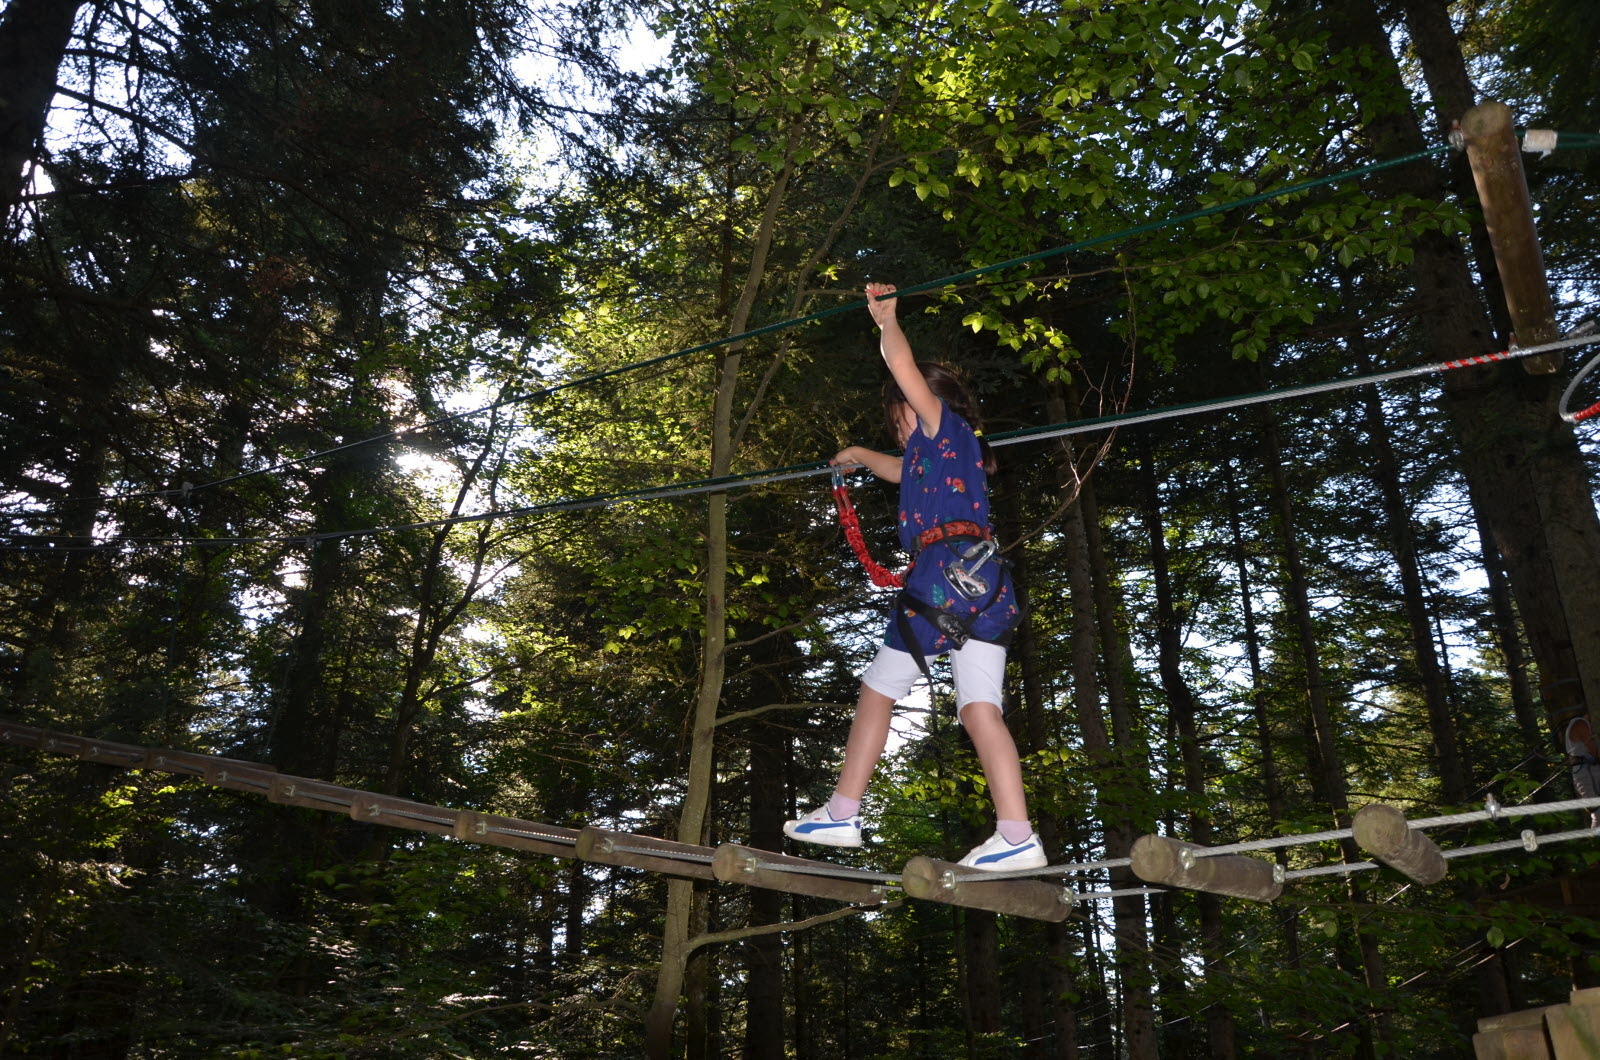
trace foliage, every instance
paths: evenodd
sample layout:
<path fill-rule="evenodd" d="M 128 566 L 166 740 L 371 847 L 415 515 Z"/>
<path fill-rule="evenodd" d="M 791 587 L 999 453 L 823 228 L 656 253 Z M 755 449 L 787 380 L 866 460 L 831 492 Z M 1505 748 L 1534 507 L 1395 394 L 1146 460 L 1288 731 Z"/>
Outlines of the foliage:
<path fill-rule="evenodd" d="M 31 189 L 9 219 L 0 277 L 3 353 L 0 686 L 7 721 L 274 764 L 284 773 L 556 825 L 677 834 L 708 615 L 726 609 L 709 842 L 777 843 L 780 820 L 826 796 L 883 606 L 839 543 L 820 479 L 728 492 L 727 584 L 709 592 L 705 496 L 588 503 L 709 474 L 723 348 L 673 356 L 728 332 L 757 242 L 772 235 L 748 308 L 755 326 L 845 305 L 868 278 L 910 285 L 1085 240 L 1096 245 L 906 298 L 907 329 L 918 352 L 967 367 L 994 433 L 1121 409 L 1177 406 L 1418 363 L 1417 248 L 1470 235 L 1476 206 L 1346 177 L 1373 158 L 1370 114 L 1421 112 L 1380 76 L 1381 57 L 1340 43 L 1315 4 L 1188 0 L 1101 4 L 765 0 L 734 5 L 169 5 L 147 12 L 83 3 Z M 1334 828 L 1337 802 L 1389 801 L 1418 816 L 1457 809 L 1439 741 L 1457 743 L 1468 805 L 1566 797 L 1564 769 L 1538 731 L 1524 649 L 1454 433 L 1427 383 L 1202 414 L 1116 433 L 1075 503 L 1073 452 L 1039 441 L 1001 448 L 994 511 L 1034 602 L 1007 695 L 1036 819 L 1058 861 L 1099 862 L 1130 828 L 1228 842 Z M 0 1052 L 157 1056 L 637 1056 L 658 961 L 667 886 L 660 876 L 396 831 L 172 778 L 12 747 L 4 755 Z M 1175 894 L 1084 903 L 1060 926 L 911 901 L 799 931 L 708 945 L 688 968 L 680 1032 L 685 1056 L 768 1049 L 801 1057 L 1135 1053 L 1141 996 L 1163 1056 L 1210 1055 L 1206 1028 L 1237 1027 L 1234 1055 L 1456 1055 L 1481 1014 L 1465 977 L 1499 969 L 1519 1006 L 1554 1002 L 1600 973 L 1584 962 L 1600 926 L 1551 900 L 1600 858 L 1578 842 L 1455 861 L 1441 885 L 1410 888 L 1388 870 L 1294 881 L 1273 907 Z M 731 396 L 734 471 L 796 467 L 881 437 L 875 338 L 855 310 L 742 343 Z M 939 683 L 918 735 L 886 759 L 870 793 L 875 842 L 849 863 L 887 872 L 917 853 L 956 857 L 990 825 L 985 783 Z M 1536 120 L 1592 128 L 1592 49 L 1553 31 L 1577 0 L 1458 4 L 1470 74 Z M 1569 152 L 1529 163 L 1548 263 L 1574 320 L 1593 297 L 1592 160 Z M 823 900 L 705 884 L 696 931 L 736 932 L 831 911 Z M 608 29 L 649 23 L 668 44 L 659 66 L 627 70 L 609 54 Z M 874 554 L 894 556 L 892 492 L 853 486 Z M 1450 847 L 1514 838 L 1518 826 L 1493 821 L 1440 835 Z M 1328 841 L 1282 853 L 1291 872 L 1351 856 Z M 1319 703 L 1343 766 L 1331 791 Z M 1237 201 L 1323 177 L 1331 182 L 1244 207 Z M 1136 881 L 1086 872 L 1074 885 L 1102 891 Z"/>

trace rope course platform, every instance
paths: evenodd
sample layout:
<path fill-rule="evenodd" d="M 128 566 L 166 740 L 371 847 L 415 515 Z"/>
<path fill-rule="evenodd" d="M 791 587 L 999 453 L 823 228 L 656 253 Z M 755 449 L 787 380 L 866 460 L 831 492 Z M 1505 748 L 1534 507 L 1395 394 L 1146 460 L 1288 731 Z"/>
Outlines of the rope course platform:
<path fill-rule="evenodd" d="M 1350 828 L 1206 847 L 1159 835 L 1142 836 L 1128 857 L 1004 872 L 984 872 L 922 856 L 912 858 L 899 875 L 843 866 L 731 843 L 708 847 L 591 826 L 575 829 L 471 810 L 447 808 L 278 772 L 273 766 L 217 756 L 98 740 L 0 720 L 0 744 L 31 748 L 121 768 L 154 770 L 190 777 L 207 785 L 263 797 L 274 803 L 345 814 L 356 821 L 451 837 L 458 840 L 683 877 L 812 895 L 866 908 L 884 903 L 892 886 L 914 898 L 1048 921 L 1065 920 L 1078 902 L 1149 894 L 1174 887 L 1263 902 L 1274 901 L 1289 881 L 1389 867 L 1423 885 L 1443 880 L 1450 860 L 1600 837 L 1600 828 L 1587 827 L 1540 835 L 1527 828 L 1515 839 L 1441 850 L 1424 829 L 1534 815 L 1551 815 L 1600 808 L 1600 797 L 1506 807 L 1489 797 L 1484 810 L 1409 820 L 1399 808 L 1373 803 L 1357 813 Z M 1378 861 L 1351 862 L 1294 870 L 1241 853 L 1352 839 Z M 1152 886 L 1088 891 L 1047 881 L 1125 868 Z"/>

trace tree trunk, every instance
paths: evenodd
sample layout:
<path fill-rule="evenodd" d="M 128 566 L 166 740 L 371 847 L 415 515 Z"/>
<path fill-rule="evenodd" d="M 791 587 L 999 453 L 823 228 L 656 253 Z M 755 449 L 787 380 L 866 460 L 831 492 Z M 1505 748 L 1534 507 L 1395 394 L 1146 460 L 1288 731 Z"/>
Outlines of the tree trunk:
<path fill-rule="evenodd" d="M 1072 617 L 1073 693 L 1084 748 L 1095 774 L 1109 858 L 1125 857 L 1133 844 L 1135 828 L 1119 807 L 1124 803 L 1118 791 L 1129 787 L 1116 761 L 1100 701 L 1097 668 L 1103 654 L 1109 681 L 1113 670 L 1120 670 L 1123 653 L 1120 636 L 1107 644 L 1097 653 L 1098 627 L 1108 619 L 1099 603 L 1088 524 L 1091 518 L 1092 491 L 1086 481 L 1080 489 L 1078 503 L 1069 508 L 1061 524 L 1068 560 L 1069 599 Z M 1117 962 L 1122 986 L 1122 1021 L 1129 1060 L 1154 1060 L 1157 1054 L 1144 902 L 1141 895 L 1113 899 Z M 1119 888 L 1131 883 L 1127 869 L 1111 872 L 1112 885 Z M 1066 409 L 1058 396 L 1051 396 L 1051 414 L 1065 420 Z M 1127 719 L 1127 706 L 1125 701 L 1113 707 L 1114 718 Z M 1067 463 L 1073 459 L 1069 443 L 1062 443 Z"/>
<path fill-rule="evenodd" d="M 1443 377 L 1445 405 L 1460 436 L 1464 468 L 1475 492 L 1496 502 L 1483 510 L 1496 547 L 1505 559 L 1519 614 L 1526 629 L 1550 713 L 1579 702 L 1600 703 L 1600 519 L 1596 515 L 1592 487 L 1571 427 L 1556 416 L 1560 385 L 1556 376 L 1531 374 L 1523 364 L 1512 363 L 1449 371 Z M 1434 231 L 1417 239 L 1412 266 L 1419 315 L 1431 350 L 1441 361 L 1489 351 L 1494 345 L 1493 327 L 1478 297 L 1464 252 L 1454 238 Z M 1323 2 L 1322 15 L 1336 46 L 1370 49 L 1390 99 L 1408 99 L 1387 30 L 1372 0 Z M 1379 156 L 1396 155 L 1421 149 L 1424 142 L 1418 118 L 1409 107 L 1378 112 L 1363 96 L 1362 121 Z M 1405 192 L 1441 202 L 1447 191 L 1436 168 L 1421 162 L 1384 172 L 1375 178 L 1385 194 Z M 1449 24 L 1415 17 L 1411 24 L 1418 48 L 1436 69 L 1461 60 L 1442 36 Z"/>
<path fill-rule="evenodd" d="M 1565 754 L 1553 729 L 1546 735 L 1540 727 L 1539 718 L 1528 678 L 1528 662 L 1517 620 L 1503 561 L 1488 530 L 1481 506 L 1475 493 L 1469 490 L 1487 585 L 1494 637 L 1504 660 L 1514 713 L 1519 731 L 1529 753 L 1553 749 L 1558 754 Z"/>
<path fill-rule="evenodd" d="M 1038 965 L 1025 974 L 1020 988 L 1024 991 L 1025 1027 L 1029 1056 L 1071 1058 L 1077 1055 L 1076 1010 L 1071 998 L 1071 930 L 1057 922 L 1045 923 L 1043 949 Z M 1022 733 L 1018 742 L 1026 752 L 1039 752 L 1051 747 L 1039 653 L 1040 646 L 1031 621 L 1026 620 L 1018 627 L 1008 658 L 1017 664 L 1020 677 Z M 1017 541 L 1021 531 L 1014 493 L 1002 490 L 995 495 L 1001 525 L 997 527 L 1001 540 Z M 1035 827 L 1048 851 L 1062 851 L 1065 831 L 1056 817 L 1035 810 Z M 1019 546 L 1008 553 L 1018 585 L 1026 592 L 1030 583 L 1029 549 Z"/>
<path fill-rule="evenodd" d="M 772 933 L 748 939 L 743 945 L 746 965 L 744 1057 L 754 1060 L 780 1060 L 787 1055 L 784 1022 L 782 935 Z M 749 765 L 750 819 L 748 840 L 751 846 L 774 851 L 782 851 L 782 827 L 788 807 L 785 791 L 785 731 L 781 726 L 751 722 Z M 750 926 L 778 923 L 784 917 L 785 893 L 764 888 L 750 888 L 748 894 Z M 761 682 L 758 687 L 775 692 L 772 702 L 784 695 L 775 683 Z M 775 638 L 765 643 L 773 647 L 784 642 Z M 781 665 L 781 659 L 764 660 L 771 666 Z"/>
<path fill-rule="evenodd" d="M 1435 650 L 1430 610 L 1424 592 L 1410 509 L 1404 495 L 1399 466 L 1379 393 L 1369 386 L 1363 396 L 1363 419 L 1370 455 L 1367 465 L 1378 494 L 1390 550 L 1400 579 L 1402 602 L 1411 637 L 1413 658 L 1425 704 L 1443 798 L 1447 804 L 1460 805 L 1468 800 L 1468 785 L 1461 761 L 1444 669 L 1439 652 Z"/>
<path fill-rule="evenodd" d="M 1270 822 L 1278 822 L 1288 820 L 1288 808 L 1277 760 L 1277 742 L 1273 729 L 1262 661 L 1262 642 L 1255 616 L 1254 593 L 1247 548 L 1243 534 L 1239 497 L 1232 466 L 1228 464 L 1222 470 L 1230 537 L 1239 592 L 1245 646 L 1251 681 L 1251 702 L 1261 756 L 1264 797 Z M 1291 916 L 1284 923 L 1290 968 L 1298 968 L 1300 961 L 1299 916 Z M 1276 848 L 1274 858 L 1281 867 L 1288 868 L 1288 851 L 1284 848 Z"/>
<path fill-rule="evenodd" d="M 1275 416 L 1270 409 L 1264 412 L 1263 455 L 1269 474 L 1278 519 L 1285 573 L 1283 589 L 1290 622 L 1295 632 L 1305 679 L 1310 728 L 1314 738 L 1317 761 L 1314 771 L 1322 796 L 1332 808 L 1335 828 L 1349 828 L 1351 820 L 1347 782 L 1338 733 L 1327 692 L 1317 640 L 1308 573 L 1299 546 L 1294 507 L 1283 465 L 1282 446 Z M 1378 992 L 1385 987 L 1382 959 L 1372 934 L 1361 926 L 1359 887 L 1352 876 L 1346 878 L 1354 910 L 1352 914 L 1364 982 L 1369 991 Z M 1364 1042 L 1369 1032 L 1382 1044 L 1389 1039 L 1387 1015 L 1381 1011 L 1370 1013 L 1361 1026 Z M 1339 842 L 1346 865 L 1365 860 L 1352 838 Z"/>
<path fill-rule="evenodd" d="M 334 598 L 346 583 L 348 563 L 342 541 L 326 540 L 309 545 L 304 586 L 300 594 L 300 624 L 291 645 L 285 678 L 278 695 L 268 733 L 269 761 L 283 772 L 331 780 L 337 757 L 324 693 L 328 663 L 330 625 Z"/>
<path fill-rule="evenodd" d="M 83 0 L 11 0 L 0 20 L 0 221 L 4 221 L 7 234 L 15 229 L 9 221 L 24 192 L 29 166 L 36 158 L 56 89 L 57 74 L 71 38 L 72 27 Z"/>
<path fill-rule="evenodd" d="M 961 914 L 964 979 L 963 1008 L 969 1040 L 976 1036 L 996 1033 L 1002 1029 L 999 978 L 999 953 L 996 914 L 984 910 L 962 909 Z"/>
<path fill-rule="evenodd" d="M 715 725 L 726 669 L 727 495 L 713 492 L 708 501 L 704 584 L 705 620 L 701 650 L 701 672 L 692 715 L 690 752 L 685 795 L 676 832 L 680 842 L 702 843 L 707 822 L 715 759 Z M 689 880 L 668 881 L 668 903 L 663 933 L 663 955 L 654 998 L 646 1024 L 646 1052 L 654 1060 L 665 1060 L 671 1053 L 672 1028 L 682 984 L 696 889 Z M 741 292 L 729 322 L 729 335 L 746 331 L 776 229 L 778 214 L 792 173 L 799 126 L 792 126 L 784 163 L 767 198 Z M 743 343 L 732 346 L 721 356 L 712 423 L 711 479 L 727 475 L 732 465 L 733 406 Z"/>
<path fill-rule="evenodd" d="M 1179 747 L 1183 786 L 1196 806 L 1207 805 L 1205 769 L 1197 716 L 1197 701 L 1182 671 L 1182 614 L 1176 602 L 1156 470 L 1146 434 L 1141 434 L 1140 476 L 1144 495 L 1144 515 L 1151 546 L 1151 565 L 1156 597 L 1158 665 Z M 1198 908 L 1206 979 L 1225 980 L 1228 975 L 1220 899 L 1215 895 L 1200 891 L 1193 896 Z M 1210 1055 L 1220 1060 L 1233 1057 L 1236 1049 L 1233 1019 L 1222 1004 L 1207 1007 L 1207 1025 Z M 1197 810 L 1189 816 L 1189 840 L 1207 847 L 1213 843 L 1213 824 L 1208 815 Z"/>

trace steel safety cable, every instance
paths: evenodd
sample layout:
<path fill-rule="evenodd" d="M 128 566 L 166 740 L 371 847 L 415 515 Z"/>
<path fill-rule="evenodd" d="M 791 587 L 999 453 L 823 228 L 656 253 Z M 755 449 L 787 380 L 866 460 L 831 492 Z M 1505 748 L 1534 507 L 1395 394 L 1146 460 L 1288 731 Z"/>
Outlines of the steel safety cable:
<path fill-rule="evenodd" d="M 1575 424 L 1600 415 L 1600 400 L 1581 410 L 1571 411 L 1569 407 L 1577 388 L 1583 381 L 1600 363 L 1600 353 L 1597 353 L 1583 366 L 1566 387 L 1559 400 L 1558 409 L 1561 419 L 1570 424 Z"/>
<path fill-rule="evenodd" d="M 1411 829 L 1419 831 L 1432 828 L 1534 815 L 1553 815 L 1581 810 L 1600 809 L 1600 797 L 1578 798 L 1547 803 L 1504 806 L 1491 797 L 1486 802 L 1484 810 L 1444 815 L 1407 821 Z M 1354 834 L 1349 828 L 1246 841 L 1194 850 L 1196 858 L 1296 847 L 1351 838 Z M 1039 869 L 986 873 L 979 871 L 962 875 L 961 879 L 998 879 L 1056 875 L 1129 865 L 1131 859 L 1121 858 L 1098 862 L 1049 866 Z M 1286 878 L 1336 873 L 1342 870 L 1357 871 L 1350 866 L 1324 866 L 1319 868 L 1290 872 Z M 1586 835 L 1600 836 L 1600 832 L 1589 828 L 1555 835 L 1559 838 L 1539 837 L 1540 841 L 1561 841 Z M 1444 852 L 1446 857 L 1460 857 L 1477 851 L 1476 846 Z M 1488 845 L 1495 850 L 1526 844 L 1526 839 Z M 1376 864 L 1358 863 L 1375 868 Z"/>
<path fill-rule="evenodd" d="M 902 878 L 900 874 L 835 865 L 823 862 L 811 862 L 803 865 L 792 862 L 775 862 L 762 859 L 758 855 L 754 862 L 757 867 L 768 870 L 803 875 L 809 875 L 867 882 L 899 884 Z"/>
<path fill-rule="evenodd" d="M 410 523 L 305 534 L 250 537 L 184 538 L 127 535 L 84 546 L 50 544 L 73 539 L 54 535 L 0 534 L 0 539 L 23 544 L 4 544 L 0 548 L 49 551 L 104 548 L 117 545 L 164 546 L 316 542 L 408 530 L 433 529 L 488 520 L 573 511 L 637 501 L 668 499 L 775 483 L 835 472 L 836 466 L 824 460 L 776 469 L 572 498 L 564 498 L 519 507 Z M 1221 411 L 1512 360 L 1600 341 L 1600 333 L 1588 333 L 1541 344 L 1369 375 L 1276 389 L 1212 401 L 1175 405 L 1145 412 L 1123 413 L 989 435 L 990 444 L 997 447 Z M 846 472 L 860 469 L 860 464 L 837 467 Z"/>
<path fill-rule="evenodd" d="M 664 355 L 585 375 L 524 394 L 506 398 L 478 409 L 457 413 L 418 425 L 383 433 L 224 478 L 180 488 L 113 495 L 114 500 L 185 495 L 194 491 L 230 484 L 261 474 L 272 473 L 366 445 L 398 439 L 440 425 L 617 376 L 854 311 L 859 303 L 851 302 L 687 347 Z M 881 298 L 904 296 L 949 287 L 998 272 L 1084 250 L 1210 216 L 1289 196 L 1418 161 L 1452 149 L 1450 144 L 1442 144 L 1408 154 L 1156 220 L 909 286 Z"/>

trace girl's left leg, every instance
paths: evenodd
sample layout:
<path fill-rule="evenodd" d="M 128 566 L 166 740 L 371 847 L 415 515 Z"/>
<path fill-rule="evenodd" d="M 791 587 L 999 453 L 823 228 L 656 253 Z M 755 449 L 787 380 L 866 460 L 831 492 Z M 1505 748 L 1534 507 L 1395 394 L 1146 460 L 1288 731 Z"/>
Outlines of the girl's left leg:
<path fill-rule="evenodd" d="M 965 726 L 979 757 L 996 810 L 997 832 L 962 858 L 960 865 L 986 870 L 1033 869 L 1048 864 L 1041 841 L 1029 823 L 1019 755 L 1000 708 L 1005 665 L 1005 648 L 985 642 L 969 641 L 952 655 L 960 722 Z"/>
<path fill-rule="evenodd" d="M 998 705 L 990 702 L 971 702 L 960 709 L 960 719 L 967 731 L 977 752 L 996 810 L 999 820 L 1028 821 L 1027 805 L 1018 751 Z"/>

